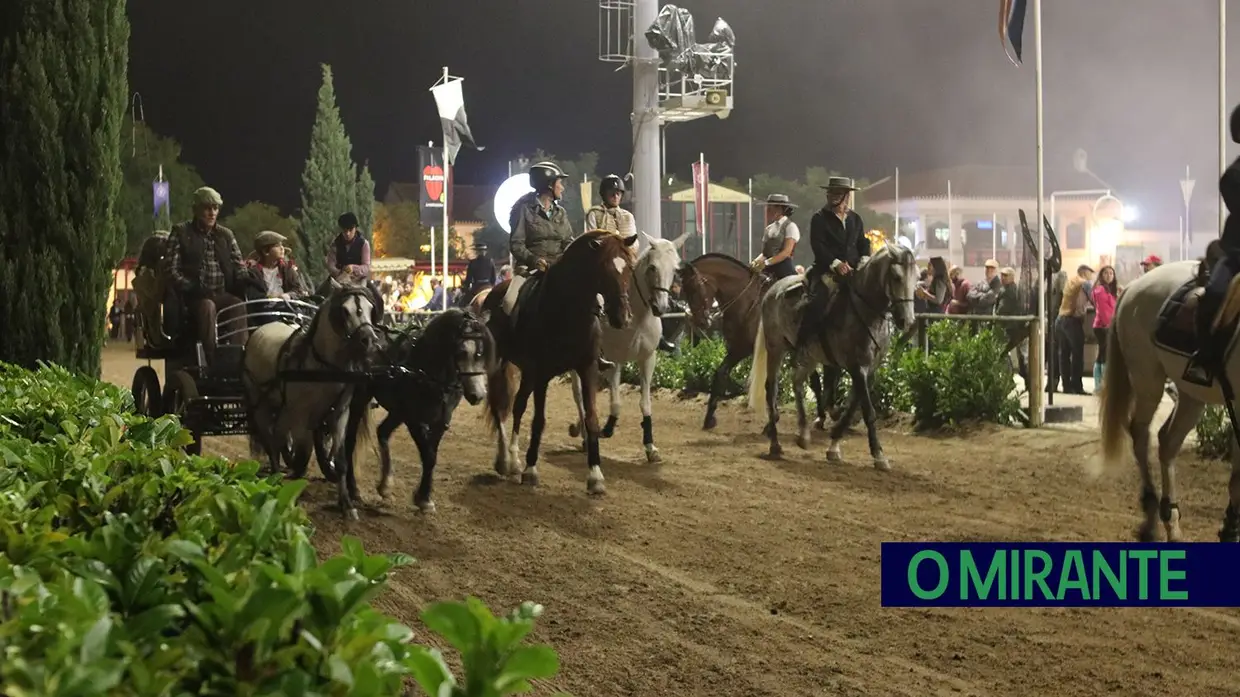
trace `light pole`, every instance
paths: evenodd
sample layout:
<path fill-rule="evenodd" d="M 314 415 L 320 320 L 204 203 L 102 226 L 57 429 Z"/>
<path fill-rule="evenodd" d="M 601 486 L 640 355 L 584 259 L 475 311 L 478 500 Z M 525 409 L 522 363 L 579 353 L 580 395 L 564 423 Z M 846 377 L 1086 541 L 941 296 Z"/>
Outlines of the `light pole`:
<path fill-rule="evenodd" d="M 1180 245 L 1181 253 L 1180 257 L 1183 261 L 1188 258 L 1188 247 L 1191 243 L 1191 229 L 1190 204 L 1191 198 L 1196 181 L 1190 177 L 1190 168 L 1186 165 L 1186 171 L 1185 178 L 1180 181 L 1180 187 L 1184 206 L 1183 225 L 1181 236 Z"/>

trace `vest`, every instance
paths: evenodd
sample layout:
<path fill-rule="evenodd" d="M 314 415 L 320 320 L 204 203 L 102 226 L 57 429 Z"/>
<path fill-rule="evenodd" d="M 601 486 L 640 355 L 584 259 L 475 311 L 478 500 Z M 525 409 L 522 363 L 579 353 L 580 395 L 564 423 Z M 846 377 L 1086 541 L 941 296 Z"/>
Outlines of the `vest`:
<path fill-rule="evenodd" d="M 347 265 L 361 265 L 363 260 L 362 255 L 364 240 L 359 232 L 351 242 L 347 242 L 342 234 L 337 235 L 334 241 L 337 267 L 342 269 Z"/>

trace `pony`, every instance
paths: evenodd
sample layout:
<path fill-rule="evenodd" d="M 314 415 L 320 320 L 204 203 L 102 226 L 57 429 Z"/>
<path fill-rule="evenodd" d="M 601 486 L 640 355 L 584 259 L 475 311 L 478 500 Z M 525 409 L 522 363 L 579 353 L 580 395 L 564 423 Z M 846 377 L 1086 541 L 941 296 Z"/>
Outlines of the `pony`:
<path fill-rule="evenodd" d="M 439 445 L 462 398 L 472 405 L 480 404 L 486 397 L 486 377 L 496 362 L 495 343 L 490 333 L 476 316 L 460 308 L 453 308 L 435 316 L 422 330 L 411 327 L 390 334 L 384 352 L 388 372 L 385 377 L 367 382 L 354 391 L 345 432 L 343 473 L 351 499 L 358 498 L 353 462 L 358 433 L 372 399 L 388 413 L 376 428 L 381 469 L 377 491 L 385 500 L 389 497 L 391 486 L 391 461 L 389 441 L 396 429 L 403 423 L 417 447 L 422 466 L 420 483 L 413 496 L 413 504 L 424 513 L 434 512 L 435 505 L 431 497 L 433 474 L 437 461 Z"/>
<path fill-rule="evenodd" d="M 759 304 L 770 284 L 762 273 L 753 271 L 749 266 L 730 256 L 719 253 L 706 253 L 683 265 L 680 270 L 682 296 L 688 304 L 693 323 L 701 332 L 709 329 L 712 303 L 719 302 L 720 330 L 727 351 L 713 375 L 703 428 L 709 431 L 717 426 L 716 411 L 730 373 L 737 364 L 753 354 L 759 321 Z M 822 385 L 817 371 L 811 374 L 811 386 L 816 398 L 816 427 L 825 429 L 827 402 L 822 399 Z"/>
<path fill-rule="evenodd" d="M 887 320 L 889 310 L 897 329 L 906 332 L 915 326 L 914 293 L 918 279 L 915 255 L 910 248 L 887 243 L 856 269 L 844 283 L 838 284 L 830 301 L 820 338 L 794 357 L 794 389 L 798 420 L 797 446 L 808 449 L 810 439 L 804 404 L 805 379 L 815 365 L 823 365 L 828 399 L 834 400 L 834 386 L 842 369 L 852 377 L 851 398 L 842 417 L 831 428 L 827 461 L 841 461 L 840 442 L 858 406 L 862 409 L 874 466 L 883 471 L 891 467 L 878 439 L 875 412 L 870 395 L 869 379 L 890 341 Z M 769 456 L 776 459 L 783 454 L 778 438 L 777 377 L 785 354 L 794 346 L 802 312 L 799 306 L 806 289 L 804 279 L 794 276 L 775 281 L 763 299 L 750 378 L 749 396 L 751 408 L 764 396 L 768 412 L 767 434 L 770 440 Z"/>
<path fill-rule="evenodd" d="M 607 371 L 610 399 L 610 414 L 600 433 L 601 438 L 611 438 L 617 424 L 621 406 L 619 391 L 622 365 L 635 360 L 638 364 L 641 383 L 642 439 L 648 463 L 659 462 L 660 456 L 653 440 L 651 387 L 659 343 L 663 333 L 662 316 L 669 311 L 671 289 L 680 265 L 677 245 L 672 241 L 654 238 L 642 232 L 649 246 L 637 259 L 633 272 L 631 290 L 636 292 L 640 302 L 636 304 L 630 324 L 623 330 L 604 326 L 602 334 L 603 357 L 616 365 Z M 574 375 L 572 380 L 574 396 L 578 411 L 578 421 L 569 427 L 570 437 L 579 437 L 585 417 L 582 399 L 582 389 L 579 379 Z"/>
<path fill-rule="evenodd" d="M 331 452 L 343 441 L 350 400 L 354 390 L 347 375 L 367 371 L 382 341 L 377 329 L 384 312 L 378 294 L 366 286 L 334 284 L 309 324 L 301 328 L 280 322 L 267 323 L 252 333 L 245 347 L 242 376 L 250 417 L 250 447 L 252 454 L 266 454 L 272 473 L 278 471 L 280 455 L 285 454 L 294 478 L 304 477 L 313 443 L 329 433 L 332 444 L 324 449 Z M 344 477 L 336 476 L 343 513 L 350 512 Z M 284 371 L 300 371 L 299 379 L 288 379 Z"/>
<path fill-rule="evenodd" d="M 1169 543 L 1182 540 L 1174 460 L 1185 439 L 1199 421 L 1206 404 L 1222 405 L 1226 401 L 1217 379 L 1209 388 L 1186 381 L 1182 378 L 1195 345 L 1195 329 L 1190 321 L 1178 333 L 1182 350 L 1176 351 L 1159 339 L 1164 306 L 1185 284 L 1200 285 L 1197 260 L 1187 260 L 1160 265 L 1135 279 L 1121 292 L 1107 336 L 1107 353 L 1100 395 L 1100 454 L 1087 463 L 1087 473 L 1096 478 L 1125 458 L 1124 435 L 1128 436 L 1141 478 L 1139 505 L 1145 517 L 1135 534 L 1141 542 L 1154 542 L 1160 520 Z M 1225 542 L 1240 542 L 1240 449 L 1232 445 L 1228 501 L 1218 539 Z M 1149 427 L 1163 396 L 1165 383 L 1169 377 L 1176 393 L 1172 412 L 1159 429 L 1157 457 L 1161 468 L 1162 495 L 1160 500 L 1154 485 L 1149 463 Z M 1235 351 L 1233 330 L 1232 346 L 1226 360 L 1226 376 L 1234 386 L 1240 378 L 1240 358 Z M 1219 316 L 1234 317 L 1236 309 L 1223 306 Z M 1235 284 L 1227 306 L 1234 304 Z"/>
<path fill-rule="evenodd" d="M 587 492 L 594 495 L 606 493 L 598 447 L 599 429 L 595 405 L 598 386 L 602 327 L 597 316 L 599 295 L 603 297 L 603 311 L 612 328 L 623 329 L 630 320 L 628 288 L 635 259 L 634 248 L 639 235 L 624 237 L 602 230 L 592 230 L 574 239 L 545 273 L 528 279 L 519 290 L 512 315 L 504 309 L 504 299 L 511 280 L 501 282 L 485 300 L 483 310 L 488 315 L 487 326 L 495 338 L 499 356 L 496 368 L 488 374 L 486 421 L 498 438 L 494 469 L 501 477 L 516 473 L 519 429 L 530 395 L 534 396 L 534 413 L 521 483 L 533 486 L 538 484 L 537 460 L 545 423 L 546 391 L 551 378 L 572 370 L 580 380 L 588 467 Z M 511 413 L 513 421 L 511 435 L 503 424 Z"/>

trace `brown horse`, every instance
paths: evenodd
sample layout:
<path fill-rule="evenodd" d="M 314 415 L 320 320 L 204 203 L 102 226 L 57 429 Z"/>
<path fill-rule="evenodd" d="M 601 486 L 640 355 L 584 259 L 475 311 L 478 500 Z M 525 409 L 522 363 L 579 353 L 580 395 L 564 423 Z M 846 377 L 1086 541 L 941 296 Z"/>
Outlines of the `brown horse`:
<path fill-rule="evenodd" d="M 581 383 L 588 469 L 587 492 L 601 495 L 605 489 L 599 453 L 599 426 L 595 407 L 598 390 L 601 331 L 597 313 L 600 294 L 609 325 L 619 329 L 629 324 L 630 312 L 627 294 L 635 258 L 636 235 L 624 238 L 607 231 L 593 230 L 575 239 L 543 275 L 528 279 L 518 291 L 512 317 L 504 311 L 504 299 L 511 281 L 500 282 L 483 303 L 483 313 L 488 313 L 487 326 L 497 343 L 499 360 L 487 380 L 488 424 L 498 435 L 495 471 L 503 477 L 516 473 L 519 427 L 530 396 L 534 396 L 534 413 L 521 483 L 538 484 L 537 460 L 545 421 L 546 393 L 550 380 L 569 371 L 576 373 Z M 504 425 L 510 413 L 513 420 L 511 435 Z"/>
<path fill-rule="evenodd" d="M 703 429 L 713 429 L 717 423 L 715 414 L 724 385 L 733 368 L 741 361 L 753 354 L 760 316 L 760 301 L 771 282 L 762 274 L 754 271 L 737 259 L 722 253 L 707 253 L 683 265 L 680 270 L 682 296 L 688 304 L 694 325 L 704 331 L 708 329 L 712 302 L 718 301 L 720 317 L 720 329 L 726 348 L 726 355 L 714 373 Z M 822 398 L 822 388 L 819 374 L 815 371 L 811 377 L 811 388 L 815 394 L 817 416 L 815 428 L 825 429 L 827 407 Z"/>
<path fill-rule="evenodd" d="M 481 318 L 483 305 L 487 297 L 490 295 L 492 288 L 484 288 L 477 293 L 470 301 L 467 307 L 469 311 Z"/>

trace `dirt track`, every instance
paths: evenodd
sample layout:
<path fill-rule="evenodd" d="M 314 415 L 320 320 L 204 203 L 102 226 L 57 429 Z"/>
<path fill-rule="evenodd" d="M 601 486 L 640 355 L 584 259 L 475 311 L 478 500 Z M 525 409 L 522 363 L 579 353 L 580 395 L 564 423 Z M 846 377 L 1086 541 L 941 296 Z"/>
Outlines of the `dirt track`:
<path fill-rule="evenodd" d="M 393 437 L 397 484 L 392 500 L 382 503 L 374 492 L 374 458 L 367 458 L 359 474 L 367 506 L 361 521 L 346 526 L 334 508 L 334 489 L 318 479 L 302 498 L 318 527 L 316 545 L 331 552 L 344 532 L 360 536 L 369 551 L 402 551 L 419 561 L 397 575 L 376 605 L 421 630 L 416 616 L 424 602 L 474 594 L 498 610 L 532 599 L 547 607 L 535 637 L 561 652 L 562 674 L 538 693 L 566 690 L 580 697 L 672 695 L 1169 695 L 1199 697 L 1240 693 L 1240 610 L 898 610 L 879 606 L 879 543 L 886 540 L 1130 540 L 1137 520 L 1135 471 L 1124 471 L 1095 484 L 1083 480 L 1081 462 L 1095 449 L 1093 433 L 992 429 L 961 438 L 926 438 L 891 429 L 881 434 L 893 471 L 879 474 L 870 465 L 863 431 L 844 442 L 845 464 L 825 463 L 825 433 L 805 452 L 786 437 L 784 462 L 767 462 L 756 416 L 737 407 L 723 407 L 714 433 L 699 430 L 704 407 L 698 402 L 659 396 L 654 407 L 655 438 L 664 458 L 660 465 L 644 464 L 636 394 L 626 392 L 618 435 L 602 444 L 609 496 L 593 501 L 586 496 L 584 458 L 567 435 L 572 391 L 558 384 L 549 398 L 549 425 L 539 489 L 499 481 L 490 473 L 494 447 L 476 408 L 462 408 L 441 450 L 433 515 L 417 514 L 409 503 L 418 473 L 417 454 L 405 433 Z M 1184 531 L 1190 541 L 1214 540 L 1224 504 L 1226 467 L 1184 455 L 1180 472 Z M 108 349 L 104 377 L 127 386 L 136 364 L 131 355 Z M 207 439 L 207 452 L 245 457 L 244 439 Z"/>

